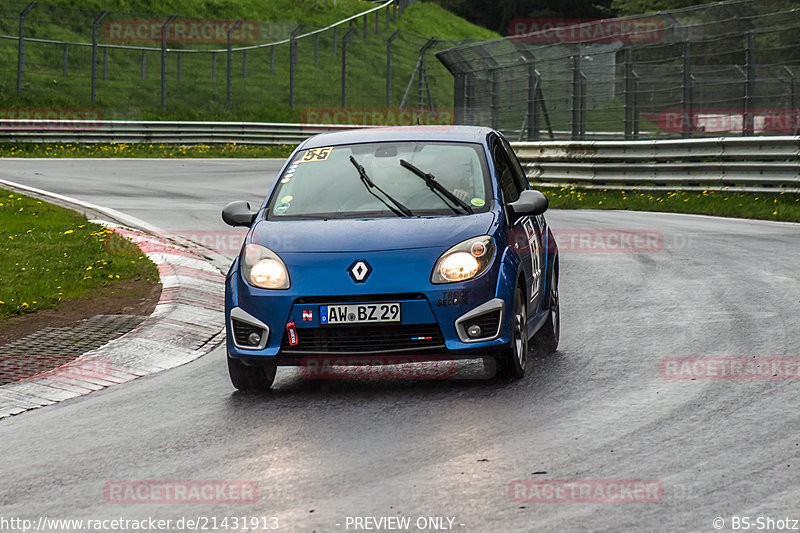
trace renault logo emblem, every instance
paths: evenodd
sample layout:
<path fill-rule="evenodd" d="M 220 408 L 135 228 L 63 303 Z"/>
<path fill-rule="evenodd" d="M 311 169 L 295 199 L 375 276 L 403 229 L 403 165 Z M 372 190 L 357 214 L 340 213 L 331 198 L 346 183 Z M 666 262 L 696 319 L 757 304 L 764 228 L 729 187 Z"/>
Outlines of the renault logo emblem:
<path fill-rule="evenodd" d="M 371 272 L 371 268 L 367 262 L 359 260 L 349 267 L 348 270 L 351 276 L 355 282 L 359 283 L 363 283 L 367 278 Z"/>

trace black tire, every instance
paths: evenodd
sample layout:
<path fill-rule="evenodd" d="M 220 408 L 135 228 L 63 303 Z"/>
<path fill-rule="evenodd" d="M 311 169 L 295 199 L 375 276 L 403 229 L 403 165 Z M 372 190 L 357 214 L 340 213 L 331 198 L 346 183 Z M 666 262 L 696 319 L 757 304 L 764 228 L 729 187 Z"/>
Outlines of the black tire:
<path fill-rule="evenodd" d="M 558 347 L 560 336 L 560 308 L 558 290 L 558 274 L 557 269 L 554 269 L 551 284 L 550 295 L 548 307 L 549 311 L 548 319 L 534 337 L 532 341 L 532 349 L 537 356 L 549 354 L 556 351 Z"/>
<path fill-rule="evenodd" d="M 234 358 L 229 355 L 227 356 L 228 368 L 231 382 L 234 387 L 239 390 L 245 391 L 268 390 L 272 385 L 275 378 L 277 367 L 275 364 L 271 364 L 255 366 L 246 365 L 239 359 Z"/>
<path fill-rule="evenodd" d="M 513 323 L 512 328 L 512 338 L 510 347 L 497 356 L 497 376 L 502 378 L 519 379 L 524 376 L 527 365 L 528 358 L 527 313 L 524 294 L 522 288 L 518 286 L 515 292 L 514 304 L 514 308 L 512 316 Z"/>

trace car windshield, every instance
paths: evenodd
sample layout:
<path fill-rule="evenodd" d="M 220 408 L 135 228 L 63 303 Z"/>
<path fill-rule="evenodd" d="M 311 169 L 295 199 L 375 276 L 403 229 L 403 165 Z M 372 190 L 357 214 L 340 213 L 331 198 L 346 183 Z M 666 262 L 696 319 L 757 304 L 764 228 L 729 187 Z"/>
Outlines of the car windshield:
<path fill-rule="evenodd" d="M 267 218 L 272 220 L 295 219 L 352 218 L 373 218 L 407 216 L 396 204 L 404 206 L 412 216 L 460 215 L 468 212 L 453 205 L 453 201 L 440 191 L 435 191 L 420 177 L 401 164 L 402 159 L 430 175 L 442 186 L 477 213 L 489 211 L 492 197 L 487 167 L 482 145 L 476 143 L 438 142 L 393 142 L 367 143 L 306 149 L 295 154 L 291 162 L 279 179 L 278 185 L 270 200 Z M 368 179 L 362 179 L 358 168 L 351 159 L 361 166 Z"/>

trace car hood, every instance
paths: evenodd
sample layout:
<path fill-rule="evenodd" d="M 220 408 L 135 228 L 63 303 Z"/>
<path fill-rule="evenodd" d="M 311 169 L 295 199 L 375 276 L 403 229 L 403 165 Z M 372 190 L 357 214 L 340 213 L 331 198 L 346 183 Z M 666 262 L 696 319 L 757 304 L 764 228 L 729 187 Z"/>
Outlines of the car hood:
<path fill-rule="evenodd" d="M 487 234 L 494 220 L 494 214 L 490 212 L 472 215 L 437 217 L 365 219 L 356 219 L 273 221 L 260 220 L 252 229 L 252 242 L 265 246 L 278 253 L 305 252 L 358 252 L 435 247 L 448 247 L 474 236 Z"/>

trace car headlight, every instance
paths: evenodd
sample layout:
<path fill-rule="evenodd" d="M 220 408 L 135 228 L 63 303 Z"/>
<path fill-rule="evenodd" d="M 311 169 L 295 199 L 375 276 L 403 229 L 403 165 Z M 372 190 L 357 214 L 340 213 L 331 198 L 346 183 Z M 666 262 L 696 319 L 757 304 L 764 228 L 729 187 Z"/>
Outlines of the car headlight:
<path fill-rule="evenodd" d="M 257 287 L 267 289 L 288 289 L 290 286 L 290 281 L 287 269 L 284 263 L 278 255 L 269 249 L 257 244 L 252 243 L 246 245 L 241 262 L 243 275 L 245 279 L 251 284 Z"/>
<path fill-rule="evenodd" d="M 494 256 L 494 244 L 492 238 L 488 236 L 482 236 L 469 239 L 454 246 L 440 256 L 434 267 L 431 279 L 432 283 L 437 284 L 450 283 L 464 281 L 477 277 L 487 270 L 491 264 Z"/>

